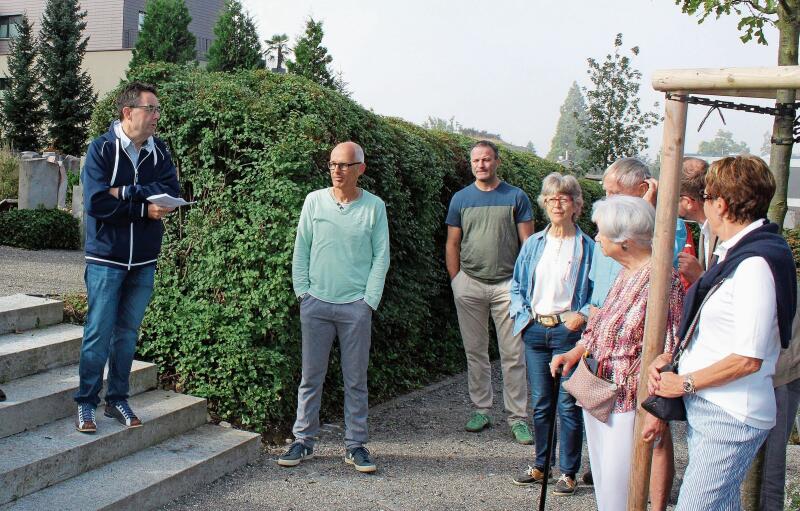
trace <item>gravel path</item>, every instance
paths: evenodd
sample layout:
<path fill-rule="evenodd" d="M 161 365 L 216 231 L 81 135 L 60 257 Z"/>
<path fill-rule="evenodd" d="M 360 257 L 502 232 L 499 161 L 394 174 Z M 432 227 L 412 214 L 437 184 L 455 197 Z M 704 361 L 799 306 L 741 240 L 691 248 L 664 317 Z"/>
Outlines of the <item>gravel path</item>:
<path fill-rule="evenodd" d="M 531 463 L 533 448 L 514 443 L 503 418 L 499 368 L 494 365 L 496 426 L 476 435 L 462 430 L 470 408 L 464 373 L 372 408 L 370 412 L 371 441 L 369 447 L 379 467 L 375 475 L 361 475 L 343 461 L 343 431 L 341 423 L 324 425 L 315 458 L 294 468 L 281 468 L 274 462 L 285 446 L 266 446 L 256 462 L 166 506 L 164 510 L 208 509 L 223 510 L 381 510 L 512 510 L 538 508 L 539 489 L 518 488 L 510 483 L 511 477 Z M 83 251 L 32 251 L 0 246 L 0 296 L 21 293 L 48 295 L 85 291 L 83 280 Z M 592 487 L 580 485 L 573 497 L 548 496 L 548 510 L 596 510 Z M 686 461 L 685 428 L 680 424 L 675 430 L 678 477 L 673 492 L 674 501 Z M 787 462 L 787 480 L 791 488 L 800 485 L 800 446 L 790 446 Z M 588 466 L 588 455 L 584 444 L 583 471 Z"/>
<path fill-rule="evenodd" d="M 369 447 L 378 466 L 376 475 L 361 475 L 343 462 L 342 424 L 325 424 L 314 458 L 294 468 L 280 468 L 274 461 L 285 447 L 266 446 L 256 462 L 188 496 L 183 497 L 163 509 L 172 511 L 194 509 L 239 510 L 245 509 L 286 510 L 452 510 L 456 509 L 499 510 L 537 509 L 539 489 L 520 488 L 510 483 L 511 477 L 530 463 L 532 447 L 515 444 L 504 421 L 477 435 L 463 430 L 468 408 L 465 373 L 370 409 L 371 440 Z M 548 510 L 596 510 L 592 488 L 580 485 L 573 497 L 547 496 Z M 681 425 L 676 430 L 676 457 L 678 473 L 682 474 L 686 463 L 685 430 Z M 789 461 L 789 478 L 797 485 L 800 469 L 800 450 L 793 445 Z M 499 385 L 496 385 L 494 417 L 501 417 Z M 583 468 L 588 465 L 588 455 L 584 444 Z M 498 383 L 500 373 L 495 365 L 494 378 Z M 672 498 L 677 496 L 678 479 Z"/>
<path fill-rule="evenodd" d="M 4 246 L 0 246 L 0 297 L 18 293 L 41 295 L 57 295 L 70 292 L 85 292 L 85 286 L 83 281 L 84 265 L 84 251 L 45 250 L 34 251 Z"/>

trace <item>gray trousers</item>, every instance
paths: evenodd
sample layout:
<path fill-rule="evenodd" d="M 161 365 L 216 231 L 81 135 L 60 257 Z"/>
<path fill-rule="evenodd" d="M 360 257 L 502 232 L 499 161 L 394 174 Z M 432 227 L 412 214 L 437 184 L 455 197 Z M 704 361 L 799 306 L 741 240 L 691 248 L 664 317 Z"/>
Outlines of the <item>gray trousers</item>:
<path fill-rule="evenodd" d="M 785 478 L 786 472 L 786 448 L 797 416 L 798 406 L 800 402 L 800 378 L 787 384 L 775 388 L 775 392 L 777 411 L 776 424 L 769 434 L 764 444 L 765 454 L 760 505 L 760 511 L 780 511 L 784 509 Z"/>
<path fill-rule="evenodd" d="M 367 376 L 371 338 L 371 325 L 372 309 L 362 300 L 346 304 L 327 303 L 307 294 L 300 304 L 300 313 L 302 336 L 302 378 L 298 391 L 298 404 L 296 421 L 293 428 L 295 439 L 310 447 L 314 446 L 320 425 L 319 415 L 323 386 L 328 367 L 330 351 L 335 337 L 339 339 L 341 354 L 341 364 L 344 386 L 345 445 L 349 449 L 361 446 L 367 442 L 368 395 Z"/>

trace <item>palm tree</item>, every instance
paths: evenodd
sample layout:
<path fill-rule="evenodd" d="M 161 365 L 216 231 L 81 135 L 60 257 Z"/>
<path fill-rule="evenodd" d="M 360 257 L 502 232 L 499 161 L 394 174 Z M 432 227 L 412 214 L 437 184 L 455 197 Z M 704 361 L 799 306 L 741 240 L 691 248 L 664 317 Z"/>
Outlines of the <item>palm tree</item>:
<path fill-rule="evenodd" d="M 291 51 L 288 45 L 289 37 L 285 34 L 275 34 L 272 38 L 266 40 L 267 48 L 265 52 L 265 57 L 267 61 L 271 63 L 277 61 L 277 64 L 273 71 L 279 73 L 285 73 L 285 70 L 282 66 L 285 59 Z"/>

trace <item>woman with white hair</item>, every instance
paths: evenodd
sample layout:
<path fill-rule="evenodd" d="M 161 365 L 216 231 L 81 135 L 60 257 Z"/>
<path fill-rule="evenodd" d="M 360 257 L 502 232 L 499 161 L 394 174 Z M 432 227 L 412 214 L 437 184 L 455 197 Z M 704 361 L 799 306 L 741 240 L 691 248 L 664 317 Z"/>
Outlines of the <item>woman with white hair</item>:
<path fill-rule="evenodd" d="M 516 261 L 511 283 L 509 312 L 514 321 L 514 336 L 522 333 L 531 398 L 536 454 L 535 464 L 522 475 L 514 479 L 514 484 L 526 486 L 541 482 L 544 474 L 548 433 L 548 418 L 556 408 L 560 418 L 559 439 L 559 465 L 562 475 L 555 487 L 556 495 L 570 495 L 575 491 L 577 473 L 580 468 L 583 432 L 581 412 L 573 397 L 563 389 L 555 395 L 549 365 L 553 355 L 566 352 L 573 348 L 580 337 L 587 318 L 591 283 L 588 276 L 595 243 L 575 224 L 583 205 L 582 189 L 574 176 L 552 173 L 544 179 L 538 202 L 551 221 L 545 229 L 532 235 L 524 244 Z"/>
<path fill-rule="evenodd" d="M 584 410 L 583 415 L 594 481 L 597 504 L 600 511 L 626 509 L 635 412 L 637 404 L 636 398 L 641 362 L 645 319 L 651 270 L 652 237 L 655 221 L 655 211 L 651 205 L 641 198 L 618 195 L 597 202 L 594 206 L 592 219 L 599 226 L 596 238 L 604 254 L 622 265 L 622 270 L 616 278 L 602 307 L 591 318 L 581 339 L 572 351 L 553 357 L 550 365 L 552 373 L 561 365 L 566 375 L 587 353 L 597 361 L 597 375 L 616 384 L 618 389 L 613 408 L 606 422 L 602 422 Z M 683 289 L 677 272 L 673 269 L 672 273 L 665 345 L 665 352 L 671 352 L 677 341 L 677 334 L 683 300 Z"/>

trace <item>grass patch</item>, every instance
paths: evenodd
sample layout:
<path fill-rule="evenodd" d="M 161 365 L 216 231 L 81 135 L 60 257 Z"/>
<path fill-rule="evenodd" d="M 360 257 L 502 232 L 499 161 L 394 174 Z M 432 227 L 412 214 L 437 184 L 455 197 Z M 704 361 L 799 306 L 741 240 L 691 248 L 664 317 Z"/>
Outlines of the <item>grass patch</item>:
<path fill-rule="evenodd" d="M 64 322 L 77 325 L 83 325 L 85 324 L 88 306 L 86 293 L 71 293 L 60 296 L 60 298 L 64 304 Z"/>

